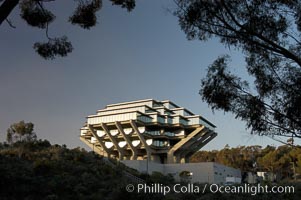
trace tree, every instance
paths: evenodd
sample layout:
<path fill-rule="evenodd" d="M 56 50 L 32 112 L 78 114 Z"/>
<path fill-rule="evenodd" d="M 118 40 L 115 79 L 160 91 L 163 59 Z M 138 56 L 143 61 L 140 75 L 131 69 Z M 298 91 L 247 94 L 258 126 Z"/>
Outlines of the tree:
<path fill-rule="evenodd" d="M 34 47 L 35 51 L 41 56 L 46 59 L 53 59 L 57 56 L 65 56 L 73 50 L 73 46 L 66 36 L 58 37 L 50 37 L 48 33 L 48 29 L 50 24 L 54 21 L 56 16 L 49 10 L 47 9 L 47 5 L 56 1 L 57 0 L 0 0 L 0 16 L 0 26 L 5 20 L 11 27 L 15 28 L 11 22 L 8 18 L 11 12 L 19 5 L 20 7 L 20 15 L 23 20 L 25 20 L 28 25 L 36 28 L 45 29 L 46 36 L 48 40 L 47 42 L 35 42 Z M 89 29 L 95 26 L 97 22 L 97 12 L 101 9 L 102 5 L 102 0 L 74 0 L 77 4 L 76 8 L 69 18 L 69 22 L 74 25 L 77 25 L 85 29 Z M 130 12 L 135 6 L 135 0 L 110 0 L 113 5 L 118 5 L 126 9 Z"/>
<path fill-rule="evenodd" d="M 281 0 L 246 0 L 242 1 L 230 0 L 198 0 L 194 1 L 184 0 L 176 0 L 178 7 L 174 13 L 178 17 L 180 26 L 185 33 L 188 39 L 197 39 L 204 41 L 214 37 L 218 38 L 223 45 L 240 50 L 244 54 L 247 71 L 254 81 L 248 81 L 232 73 L 229 67 L 230 56 L 220 56 L 208 67 L 207 76 L 202 79 L 200 93 L 204 101 L 208 103 L 212 110 L 220 110 L 234 114 L 236 118 L 245 121 L 252 134 L 264 135 L 273 137 L 278 136 L 297 138 L 301 138 L 301 42 L 300 38 L 301 26 L 301 6 L 300 1 L 296 0 L 285 1 Z"/>
<path fill-rule="evenodd" d="M 36 140 L 37 137 L 35 132 L 34 131 L 34 124 L 30 122 L 29 123 L 25 123 L 22 119 L 22 121 L 12 124 L 9 129 L 8 127 L 7 134 L 7 142 L 10 144 L 23 141 L 25 142 L 32 141 Z"/>
<path fill-rule="evenodd" d="M 182 182 L 190 182 L 190 181 L 192 177 L 192 172 L 184 170 L 185 171 L 181 171 L 179 174 L 179 176 Z"/>

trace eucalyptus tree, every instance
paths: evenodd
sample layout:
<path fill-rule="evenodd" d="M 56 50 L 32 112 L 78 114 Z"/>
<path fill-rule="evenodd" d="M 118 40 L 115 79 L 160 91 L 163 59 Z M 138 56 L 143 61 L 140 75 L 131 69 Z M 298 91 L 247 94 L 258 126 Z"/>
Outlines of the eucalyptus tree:
<path fill-rule="evenodd" d="M 30 122 L 26 123 L 23 120 L 19 122 L 12 124 L 7 130 L 7 142 L 10 144 L 18 142 L 25 142 L 32 141 L 36 140 L 37 137 L 35 132 L 34 131 L 34 124 Z"/>
<path fill-rule="evenodd" d="M 241 51 L 245 59 L 245 66 L 238 66 L 245 68 L 251 78 L 241 77 L 231 72 L 229 55 L 220 56 L 208 67 L 207 76 L 202 79 L 200 93 L 204 101 L 208 103 L 212 110 L 219 110 L 232 113 L 238 118 L 246 122 L 247 127 L 252 134 L 265 135 L 273 137 L 277 136 L 301 138 L 301 38 L 301 2 L 297 0 L 238 0 L 175 0 L 177 8 L 173 15 L 178 16 L 179 24 L 189 40 L 195 39 L 203 41 L 216 37 L 223 45 Z"/>
<path fill-rule="evenodd" d="M 20 16 L 29 26 L 45 30 L 45 33 L 47 40 L 46 42 L 36 42 L 33 46 L 36 52 L 41 56 L 46 59 L 53 59 L 57 56 L 66 56 L 72 52 L 73 48 L 72 43 L 69 41 L 67 36 L 54 37 L 49 35 L 48 31 L 50 24 L 56 20 L 56 16 L 53 12 L 48 9 L 51 3 L 57 2 L 63 4 L 57 0 L 0 0 L 0 26 L 6 21 L 12 28 L 16 28 L 15 27 L 9 17 L 12 11 L 18 6 L 20 7 Z M 68 0 L 73 2 L 77 5 L 74 11 L 70 15 L 68 20 L 71 24 L 76 25 L 84 29 L 89 29 L 93 27 L 97 24 L 97 13 L 102 7 L 102 0 Z M 113 5 L 118 5 L 130 11 L 135 7 L 135 0 L 110 0 Z"/>

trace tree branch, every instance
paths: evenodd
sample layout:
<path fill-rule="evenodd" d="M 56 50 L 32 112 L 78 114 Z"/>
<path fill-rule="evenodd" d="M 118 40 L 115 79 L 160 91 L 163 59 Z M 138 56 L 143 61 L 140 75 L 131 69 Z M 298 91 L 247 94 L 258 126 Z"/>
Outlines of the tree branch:
<path fill-rule="evenodd" d="M 6 0 L 1 4 L 0 9 L 0 25 L 1 25 L 3 21 L 7 18 L 14 8 L 18 5 L 19 1 L 20 0 Z"/>
<path fill-rule="evenodd" d="M 222 5 L 225 9 L 227 13 L 230 17 L 233 22 L 239 27 L 254 36 L 255 36 L 265 43 L 266 43 L 269 45 L 263 45 L 266 46 L 263 48 L 267 48 L 267 46 L 270 45 L 274 48 L 270 48 L 270 50 L 275 49 L 273 50 L 278 50 L 276 52 L 280 53 L 286 57 L 291 59 L 294 61 L 301 67 L 301 62 L 300 58 L 285 48 L 276 43 L 262 35 L 263 34 L 260 34 L 255 31 L 251 30 L 246 27 L 241 25 L 225 4 L 224 0 L 222 0 Z M 262 43 L 258 42 L 259 45 L 262 45 L 260 44 Z M 234 27 L 233 29 L 235 29 Z"/>
<path fill-rule="evenodd" d="M 272 112 L 276 113 L 286 118 L 287 119 L 288 119 L 297 124 L 300 126 L 301 126 L 301 122 L 296 119 L 293 118 L 288 116 L 285 114 L 274 108 L 274 107 L 263 101 L 262 100 L 263 105 Z M 225 80 L 232 84 L 233 87 L 237 89 L 241 92 L 249 96 L 254 97 L 255 97 L 254 95 L 249 92 L 245 90 L 234 82 L 226 77 L 225 75 L 223 78 L 227 79 Z M 283 129 L 292 132 L 290 133 L 294 133 L 296 137 L 298 137 L 295 132 L 290 131 L 291 130 L 284 128 L 286 127 L 282 127 Z M 241 98 L 241 96 L 236 96 L 239 98 Z M 277 126 L 279 126 L 278 124 Z"/>
<path fill-rule="evenodd" d="M 13 25 L 10 20 L 6 19 L 6 21 L 9 25 L 10 27 L 15 28 L 17 27 Z"/>

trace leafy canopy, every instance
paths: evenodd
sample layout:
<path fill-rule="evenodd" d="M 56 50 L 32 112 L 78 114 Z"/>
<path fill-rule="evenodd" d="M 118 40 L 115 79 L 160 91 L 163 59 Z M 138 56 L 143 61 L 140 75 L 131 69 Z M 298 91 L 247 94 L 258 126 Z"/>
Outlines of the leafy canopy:
<path fill-rule="evenodd" d="M 25 142 L 32 141 L 36 140 L 37 137 L 35 132 L 34 131 L 34 124 L 30 122 L 29 123 L 25 123 L 22 119 L 22 121 L 12 124 L 9 129 L 8 127 L 7 134 L 7 142 L 11 144 L 12 143 L 20 142 L 25 141 Z"/>
<path fill-rule="evenodd" d="M 20 15 L 23 20 L 30 26 L 41 29 L 45 29 L 46 36 L 48 40 L 47 42 L 36 42 L 33 47 L 37 53 L 45 59 L 53 59 L 57 56 L 63 57 L 67 55 L 72 52 L 73 48 L 71 43 L 66 36 L 56 37 L 50 37 L 48 33 L 48 29 L 50 25 L 55 19 L 56 17 L 54 13 L 47 9 L 47 5 L 56 1 L 57 0 L 0 0 L 0 27 L 2 23 L 5 20 L 11 27 L 15 28 L 12 23 L 8 19 L 9 15 L 15 8 L 18 4 L 20 7 Z M 97 24 L 97 12 L 101 9 L 102 5 L 102 0 L 73 0 L 77 5 L 74 11 L 71 15 L 68 20 L 71 24 L 80 26 L 80 27 L 85 29 L 89 29 L 93 27 Z M 135 0 L 110 0 L 113 5 L 117 5 L 127 9 L 129 13 L 135 6 Z"/>
<path fill-rule="evenodd" d="M 197 0 L 193 1 L 187 0 L 176 0 L 178 7 L 174 13 L 178 17 L 180 26 L 185 33 L 188 39 L 196 39 L 205 41 L 213 37 L 218 38 L 223 45 L 240 50 L 244 54 L 247 72 L 254 79 L 252 84 L 233 74 L 229 68 L 229 56 L 220 56 L 209 66 L 207 76 L 202 80 L 200 94 L 203 100 L 208 103 L 213 110 L 221 110 L 234 113 L 236 117 L 246 122 L 247 126 L 253 134 L 275 136 L 297 137 L 301 138 L 301 45 L 300 35 L 301 27 L 301 3 L 297 0 L 245 0 L 241 1 L 233 0 Z"/>
<path fill-rule="evenodd" d="M 277 173 L 278 179 L 284 181 L 290 179 L 294 179 L 294 176 L 301 172 L 301 146 L 292 147 L 288 145 L 279 146 L 278 148 L 271 146 L 267 146 L 264 148 L 260 146 L 256 145 L 257 146 L 241 146 L 230 148 L 230 147 L 219 150 L 205 151 L 198 151 L 192 156 L 190 161 L 195 163 L 204 162 L 216 162 L 228 166 L 235 168 L 238 168 L 243 172 L 241 173 L 259 171 Z"/>

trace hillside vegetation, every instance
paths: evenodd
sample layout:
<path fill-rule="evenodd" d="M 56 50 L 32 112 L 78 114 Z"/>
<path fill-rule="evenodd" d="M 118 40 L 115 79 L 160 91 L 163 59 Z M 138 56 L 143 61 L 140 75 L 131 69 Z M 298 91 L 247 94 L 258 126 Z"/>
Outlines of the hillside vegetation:
<path fill-rule="evenodd" d="M 228 147 L 228 146 L 223 149 L 219 150 L 207 151 L 200 151 L 194 154 L 191 158 L 191 162 L 217 162 L 229 166 L 240 169 L 244 172 L 254 172 L 258 171 L 271 172 L 277 174 L 281 180 L 289 180 L 293 179 L 295 175 L 297 176 L 301 174 L 301 146 L 293 146 L 284 145 L 277 148 L 272 146 L 268 146 L 264 148 L 260 146 L 241 146 L 233 148 Z"/>
<path fill-rule="evenodd" d="M 174 183 L 172 177 L 163 175 L 158 172 L 156 172 L 151 175 L 141 174 L 134 170 L 128 168 L 120 163 L 109 164 L 107 160 L 92 152 L 88 152 L 81 148 L 69 149 L 64 145 L 52 145 L 46 140 L 35 140 L 27 142 L 17 142 L 9 145 L 0 143 L 0 200 L 7 200 L 72 200 L 124 200 L 134 200 L 139 199 L 143 200 L 152 199 L 160 200 L 183 199 L 187 200 L 202 199 L 252 199 L 266 199 L 276 197 L 279 199 L 297 199 L 300 195 L 300 188 L 296 188 L 296 194 L 263 194 L 252 196 L 249 194 L 237 195 L 239 194 L 213 194 L 208 191 L 204 194 L 194 194 L 184 193 L 180 194 L 170 193 L 165 196 L 161 194 L 147 194 L 134 192 L 130 193 L 125 190 L 127 184 L 131 183 L 136 184 L 130 179 L 126 177 L 124 171 L 129 172 L 146 180 L 146 184 L 158 183 L 172 186 Z"/>
<path fill-rule="evenodd" d="M 0 184 L 1 192 L 1 199 L 43 199 L 47 200 L 54 199 L 114 199 L 114 196 L 118 195 L 121 187 L 125 184 L 125 179 L 121 172 L 105 164 L 102 158 L 79 148 L 73 149 L 68 149 L 64 146 L 52 145 L 47 141 L 37 141 L 25 143 L 17 143 L 10 146 L 2 144 L 0 148 L 0 174 L 1 180 Z"/>

